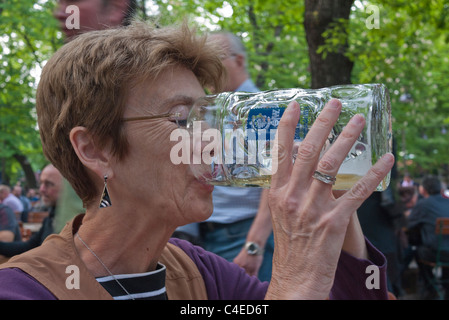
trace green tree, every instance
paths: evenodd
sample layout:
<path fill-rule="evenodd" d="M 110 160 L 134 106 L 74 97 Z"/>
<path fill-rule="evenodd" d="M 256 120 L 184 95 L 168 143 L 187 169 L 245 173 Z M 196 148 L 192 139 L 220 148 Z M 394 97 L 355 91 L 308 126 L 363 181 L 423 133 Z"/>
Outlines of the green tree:
<path fill-rule="evenodd" d="M 311 63 L 311 73 L 312 77 L 311 88 L 320 88 L 340 84 L 346 84 L 351 83 L 351 75 L 354 62 L 347 56 L 348 44 L 348 34 L 350 31 L 345 28 L 337 28 L 341 24 L 345 25 L 349 19 L 349 17 L 354 0 L 331 0 L 323 1 L 305 0 L 306 7 L 304 24 L 305 28 Z M 339 32 L 333 32 L 332 37 L 328 37 L 330 30 L 335 31 L 336 28 Z M 330 40 L 332 45 L 328 46 Z M 328 50 L 324 50 L 327 46 Z"/>
<path fill-rule="evenodd" d="M 153 16 L 149 10 L 145 15 L 162 23 L 171 22 L 187 17 L 198 22 L 204 31 L 217 30 L 224 30 L 229 31 L 241 37 L 247 49 L 250 75 L 258 87 L 265 90 L 284 87 L 308 87 L 310 82 L 309 60 L 303 22 L 304 2 L 295 0 L 288 0 L 277 2 L 266 0 L 241 0 L 213 1 L 207 0 L 177 1 L 155 0 L 153 4 Z"/>
<path fill-rule="evenodd" d="M 354 82 L 383 82 L 389 87 L 391 97 L 394 122 L 393 126 L 398 147 L 399 168 L 417 174 L 424 172 L 442 173 L 442 169 L 449 159 L 449 137 L 447 132 L 449 120 L 449 100 L 448 79 L 444 76 L 449 70 L 447 52 L 449 52 L 449 4 L 443 0 L 407 2 L 401 0 L 389 1 L 380 0 L 359 3 L 360 7 L 353 11 L 352 17 L 346 25 L 349 30 L 349 43 L 348 56 L 355 64 L 352 76 Z M 379 28 L 368 29 L 366 24 L 368 16 L 367 9 L 369 5 L 377 7 L 379 11 Z"/>
<path fill-rule="evenodd" d="M 44 164 L 45 160 L 43 156 L 37 127 L 34 102 L 35 102 L 36 77 L 48 58 L 60 44 L 61 35 L 57 36 L 57 24 L 51 17 L 52 3 L 28 0 L 1 0 L 0 5 L 0 29 L 2 33 L 0 40 L 0 54 L 1 60 L 0 71 L 0 167 L 3 179 L 14 182 L 24 173 L 29 187 L 37 187 L 34 172 Z"/>
<path fill-rule="evenodd" d="M 359 83 L 380 82 L 386 84 L 390 92 L 400 169 L 415 173 L 436 171 L 447 174 L 449 154 L 449 80 L 446 76 L 449 72 L 449 5 L 446 0 L 435 0 L 411 2 L 403 0 L 370 0 L 306 1 L 288 0 L 275 2 L 270 0 L 189 0 L 138 0 L 139 16 L 164 24 L 178 21 L 187 16 L 198 23 L 203 31 L 223 29 L 241 36 L 248 52 L 250 75 L 262 90 L 293 87 L 315 87 L 345 82 Z M 0 57 L 0 171 L 16 179 L 28 162 L 35 171 L 46 161 L 42 155 L 34 111 L 34 98 L 38 72 L 48 58 L 63 43 L 56 22 L 51 16 L 52 2 L 45 0 L 0 0 Z M 329 82 L 325 79 L 313 82 L 324 75 L 334 79 Z M 411 97 L 403 102 L 404 93 Z"/>

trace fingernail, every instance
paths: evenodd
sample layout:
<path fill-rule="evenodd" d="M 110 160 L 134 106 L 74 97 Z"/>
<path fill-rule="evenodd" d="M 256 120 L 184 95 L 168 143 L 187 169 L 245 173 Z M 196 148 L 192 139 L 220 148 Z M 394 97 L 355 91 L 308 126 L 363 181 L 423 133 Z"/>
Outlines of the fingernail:
<path fill-rule="evenodd" d="M 363 115 L 362 114 L 358 114 L 354 116 L 351 121 L 355 124 L 357 124 L 358 125 L 363 123 L 365 119 Z"/>
<path fill-rule="evenodd" d="M 288 107 L 293 110 L 295 110 L 299 108 L 300 106 L 298 102 L 297 101 L 293 101 L 289 103 Z"/>
<path fill-rule="evenodd" d="M 388 153 L 386 154 L 382 157 L 385 162 L 387 162 L 387 164 L 391 164 L 394 163 L 395 159 L 394 155 L 392 153 Z"/>
<path fill-rule="evenodd" d="M 341 104 L 339 100 L 337 99 L 331 99 L 328 103 L 328 107 L 333 109 L 337 109 L 341 107 Z"/>

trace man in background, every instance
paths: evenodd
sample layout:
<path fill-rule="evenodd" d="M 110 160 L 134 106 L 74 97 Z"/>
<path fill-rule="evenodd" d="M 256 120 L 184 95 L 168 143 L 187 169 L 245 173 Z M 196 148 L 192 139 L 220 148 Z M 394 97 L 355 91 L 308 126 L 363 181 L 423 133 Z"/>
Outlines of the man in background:
<path fill-rule="evenodd" d="M 213 199 L 214 210 L 211 217 L 200 225 L 199 229 L 201 245 L 207 250 L 221 256 L 229 261 L 233 261 L 245 269 L 248 274 L 258 276 L 260 280 L 267 281 L 271 280 L 272 262 L 274 247 L 270 211 L 268 205 L 268 193 L 261 188 L 243 188 L 214 186 Z M 209 40 L 216 42 L 222 46 L 225 54 L 221 61 L 226 68 L 228 78 L 223 91 L 234 91 L 255 92 L 260 91 L 251 80 L 248 72 L 246 52 L 241 40 L 231 33 L 221 32 L 210 35 Z M 183 231 L 191 232 L 193 226 L 189 225 L 178 228 L 176 234 Z"/>
<path fill-rule="evenodd" d="M 21 214 L 24 208 L 22 203 L 15 195 L 11 193 L 11 189 L 9 186 L 5 185 L 0 185 L 0 203 L 1 203 L 7 206 L 12 209 L 16 216 L 20 217 Z"/>
<path fill-rule="evenodd" d="M 408 229 L 418 229 L 421 237 L 421 244 L 417 245 L 416 252 L 416 260 L 418 264 L 421 276 L 424 281 L 424 287 L 420 297 L 425 298 L 432 297 L 434 294 L 430 281 L 433 277 L 432 272 L 432 267 L 420 263 L 421 260 L 431 261 L 435 261 L 438 244 L 438 238 L 435 233 L 436 225 L 436 219 L 442 217 L 449 217 L 449 199 L 442 196 L 442 186 L 440 180 L 436 177 L 432 176 L 428 176 L 423 179 L 422 183 L 419 187 L 419 191 L 422 197 L 413 208 L 408 218 Z M 449 236 L 443 236 L 443 246 L 446 250 L 441 253 L 440 259 L 449 263 Z M 447 268 L 443 268 L 443 272 L 442 277 L 449 280 L 449 273 Z M 449 285 L 445 283 L 446 297 L 449 293 Z"/>
<path fill-rule="evenodd" d="M 55 211 L 62 186 L 62 176 L 58 170 L 54 166 L 50 164 L 43 169 L 40 178 L 40 186 L 39 191 L 43 202 L 49 209 L 49 215 L 43 220 L 42 225 L 38 232 L 34 233 L 28 241 L 0 242 L 0 255 L 8 257 L 11 257 L 29 250 L 41 245 L 47 236 L 54 233 L 54 229 L 53 222 L 55 214 Z"/>
<path fill-rule="evenodd" d="M 11 208 L 1 203 L 0 204 L 0 241 L 10 242 L 11 241 L 17 241 L 21 240 L 21 237 L 19 225 L 15 215 Z M 0 258 L 0 263 L 2 261 Z"/>
<path fill-rule="evenodd" d="M 20 220 L 23 222 L 26 222 L 28 217 L 28 213 L 31 209 L 31 204 L 28 198 L 23 194 L 23 190 L 21 186 L 19 185 L 15 185 L 12 190 L 12 192 L 21 202 L 23 206 L 23 210 L 21 214 Z"/>

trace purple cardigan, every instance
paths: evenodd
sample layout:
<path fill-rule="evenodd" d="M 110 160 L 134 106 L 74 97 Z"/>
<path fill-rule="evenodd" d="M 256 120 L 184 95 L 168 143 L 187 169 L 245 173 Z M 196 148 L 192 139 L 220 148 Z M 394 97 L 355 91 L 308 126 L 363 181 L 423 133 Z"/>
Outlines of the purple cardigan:
<path fill-rule="evenodd" d="M 221 299 L 226 300 L 263 300 L 268 287 L 268 282 L 260 282 L 256 277 L 248 276 L 242 268 L 216 255 L 206 251 L 186 241 L 172 238 L 170 242 L 180 248 L 194 261 L 203 277 L 209 300 Z M 330 295 L 330 299 L 388 299 L 388 294 L 386 288 L 386 261 L 383 255 L 367 241 L 368 250 L 371 261 L 358 259 L 342 251 L 337 269 L 334 285 Z M 19 269 L 1 269 L 0 274 L 0 300 L 9 299 L 20 300 L 25 299 L 40 300 L 55 299 L 52 293 L 33 278 Z M 380 289 L 370 289 L 365 285 L 370 274 L 366 268 L 371 265 L 379 266 L 379 277 Z"/>

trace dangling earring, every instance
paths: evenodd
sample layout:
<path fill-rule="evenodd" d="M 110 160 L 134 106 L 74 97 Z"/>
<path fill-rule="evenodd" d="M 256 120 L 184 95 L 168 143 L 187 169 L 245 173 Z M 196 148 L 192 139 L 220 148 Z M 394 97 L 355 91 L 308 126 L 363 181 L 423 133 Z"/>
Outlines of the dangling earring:
<path fill-rule="evenodd" d="M 108 191 L 107 186 L 107 180 L 108 178 L 106 174 L 104 177 L 104 188 L 101 199 L 100 203 L 99 208 L 104 208 L 109 207 L 112 205 Z"/>

